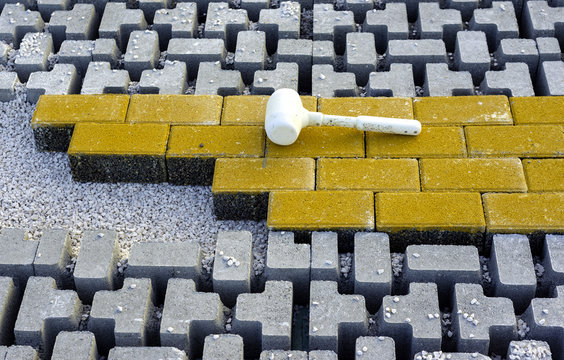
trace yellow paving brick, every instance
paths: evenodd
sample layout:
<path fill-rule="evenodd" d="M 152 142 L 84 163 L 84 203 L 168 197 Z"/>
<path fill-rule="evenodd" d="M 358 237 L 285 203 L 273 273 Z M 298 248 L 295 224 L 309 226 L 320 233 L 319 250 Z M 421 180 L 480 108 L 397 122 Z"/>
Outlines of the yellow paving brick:
<path fill-rule="evenodd" d="M 564 127 L 555 125 L 522 125 L 520 126 L 469 126 L 465 128 L 466 138 L 468 146 L 468 153 L 470 157 L 559 157 L 564 156 Z"/>
<path fill-rule="evenodd" d="M 267 225 L 270 229 L 279 230 L 352 230 L 363 229 L 370 230 L 374 228 L 374 204 L 373 193 L 369 191 L 275 191 L 270 194 L 268 209 L 268 216 Z"/>
<path fill-rule="evenodd" d="M 176 125 L 219 125 L 221 115 L 223 99 L 221 96 L 213 95 L 172 95 L 138 94 L 132 96 L 126 120 L 127 122 L 136 123 L 162 123 Z"/>
<path fill-rule="evenodd" d="M 167 141 L 169 133 L 169 126 L 162 124 L 108 124 L 86 123 L 78 123 L 75 128 L 68 151 L 69 155 L 74 154 L 120 155 L 164 155 L 166 150 Z"/>
<path fill-rule="evenodd" d="M 223 112 L 221 122 L 222 125 L 255 125 L 264 126 L 266 106 L 270 96 L 256 95 L 250 96 L 228 96 L 224 98 Z M 313 96 L 301 96 L 302 103 L 305 109 L 312 111 L 316 111 L 317 105 L 317 98 Z"/>
<path fill-rule="evenodd" d="M 527 188 L 521 160 L 517 158 L 493 159 L 420 159 L 421 177 L 421 186 L 423 191 L 475 191 L 484 192 L 488 191 L 509 192 L 525 192 Z"/>
<path fill-rule="evenodd" d="M 43 125 L 56 126 L 72 125 L 78 122 L 103 122 L 124 123 L 129 101 L 129 95 L 42 95 L 37 103 L 32 120 L 32 127 L 43 126 Z"/>
<path fill-rule="evenodd" d="M 419 191 L 420 187 L 418 163 L 416 159 L 319 159 L 317 162 L 317 189 L 322 190 L 359 190 L 382 191 Z"/>
<path fill-rule="evenodd" d="M 267 139 L 267 149 L 266 154 L 270 157 L 365 157 L 364 144 L 364 132 L 354 129 L 335 127 L 307 127 L 302 130 L 296 142 L 291 145 L 285 146 L 276 145 Z"/>
<path fill-rule="evenodd" d="M 168 143 L 167 157 L 258 157 L 263 156 L 265 144 L 265 134 L 263 127 L 253 126 L 234 126 L 230 127 L 216 126 L 172 126 Z"/>
<path fill-rule="evenodd" d="M 384 97 L 378 98 L 369 97 L 367 98 L 322 98 L 318 100 L 318 105 L 319 111 L 328 114 L 346 116 L 358 116 L 362 115 L 401 118 L 413 118 L 412 98 L 403 98 L 399 97 L 389 98 Z"/>
<path fill-rule="evenodd" d="M 485 223 L 481 200 L 479 193 L 441 192 L 423 192 L 421 193 L 379 193 L 375 195 L 376 209 L 376 228 L 380 231 L 395 232 L 403 230 L 417 230 L 421 231 L 432 230 L 438 230 L 468 232 L 481 232 L 485 230 Z"/>
<path fill-rule="evenodd" d="M 564 159 L 528 159 L 523 160 L 523 164 L 528 186 L 530 192 L 549 192 L 556 191 L 564 192 Z"/>
<path fill-rule="evenodd" d="M 464 96 L 442 97 L 426 97 L 414 99 L 413 103 L 415 118 L 421 122 L 423 126 L 442 126 L 467 125 L 513 124 L 508 98 L 504 96 L 490 96 Z"/>
<path fill-rule="evenodd" d="M 366 132 L 366 153 L 367 157 L 411 157 L 418 158 L 425 157 L 429 158 L 452 157 L 466 157 L 466 148 L 463 130 L 461 127 L 423 127 L 421 133 L 416 136 L 409 136 L 378 133 L 370 132 Z"/>
<path fill-rule="evenodd" d="M 266 192 L 274 190 L 314 190 L 315 186 L 315 160 L 308 158 L 276 159 L 266 158 L 261 159 L 221 158 L 216 160 L 212 189 L 212 193 L 257 193 Z"/>
<path fill-rule="evenodd" d="M 510 102 L 515 124 L 557 124 L 564 125 L 564 97 L 560 96 L 547 96 L 545 97 L 524 97 L 510 98 Z"/>
<path fill-rule="evenodd" d="M 564 231 L 564 193 L 538 193 L 516 194 L 503 194 L 489 193 L 483 195 L 484 209 L 488 232 L 493 233 L 529 233 L 537 231 L 554 232 L 560 232 Z"/>

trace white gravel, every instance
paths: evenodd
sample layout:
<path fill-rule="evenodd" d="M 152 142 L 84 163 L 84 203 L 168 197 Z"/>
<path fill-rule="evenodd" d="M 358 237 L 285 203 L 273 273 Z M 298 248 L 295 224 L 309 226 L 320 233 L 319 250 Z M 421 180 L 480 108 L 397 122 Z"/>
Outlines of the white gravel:
<path fill-rule="evenodd" d="M 257 275 L 263 272 L 266 249 L 266 223 L 249 221 L 219 221 L 214 218 L 211 187 L 172 186 L 168 184 L 80 183 L 72 181 L 66 153 L 36 152 L 30 122 L 34 107 L 24 101 L 25 89 L 21 86 L 17 100 L 0 104 L 0 191 L 0 228 L 13 227 L 28 230 L 31 240 L 40 238 L 42 230 L 50 228 L 62 228 L 70 231 L 75 253 L 78 249 L 82 231 L 89 229 L 110 229 L 118 232 L 123 258 L 125 258 L 132 243 L 143 241 L 198 241 L 206 255 L 203 262 L 206 269 L 210 268 L 217 232 L 223 230 L 248 230 L 253 234 L 254 246 L 254 270 Z"/>

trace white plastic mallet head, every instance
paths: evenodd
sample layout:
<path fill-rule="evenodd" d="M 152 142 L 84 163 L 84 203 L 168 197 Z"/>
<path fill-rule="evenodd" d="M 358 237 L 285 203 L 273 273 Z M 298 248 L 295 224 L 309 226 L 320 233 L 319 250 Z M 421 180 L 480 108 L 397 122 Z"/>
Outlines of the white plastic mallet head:
<path fill-rule="evenodd" d="M 418 120 L 365 116 L 353 117 L 332 115 L 328 115 L 317 112 L 310 112 L 303 107 L 299 94 L 295 91 L 291 89 L 279 89 L 274 92 L 267 103 L 265 121 L 265 128 L 268 138 L 277 145 L 290 145 L 296 141 L 302 128 L 309 126 L 319 126 L 323 125 L 355 128 L 362 131 L 373 131 L 393 134 L 410 135 L 418 135 L 421 131 L 421 124 Z"/>

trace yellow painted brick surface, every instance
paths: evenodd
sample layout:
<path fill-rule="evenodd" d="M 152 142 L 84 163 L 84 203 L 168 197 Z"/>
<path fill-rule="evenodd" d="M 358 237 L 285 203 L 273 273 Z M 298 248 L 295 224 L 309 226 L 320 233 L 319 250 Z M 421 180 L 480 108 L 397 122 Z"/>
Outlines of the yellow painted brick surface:
<path fill-rule="evenodd" d="M 473 159 L 466 158 L 462 159 L 424 159 L 420 160 L 421 173 L 421 185 L 423 191 L 477 191 L 484 192 L 489 191 L 512 192 L 525 192 L 527 188 L 521 160 L 517 158 L 497 159 Z"/>
<path fill-rule="evenodd" d="M 421 133 L 416 136 L 409 136 L 388 134 L 369 132 L 366 133 L 366 153 L 367 157 L 412 157 L 416 158 L 425 157 L 432 157 L 436 158 L 445 157 L 466 157 L 466 148 L 463 130 L 461 127 L 423 127 Z"/>
<path fill-rule="evenodd" d="M 510 98 L 511 107 L 513 114 L 515 124 L 557 124 L 564 125 L 564 97 L 560 96 L 548 96 L 544 97 L 522 97 Z"/>
<path fill-rule="evenodd" d="M 469 126 L 465 128 L 466 138 L 468 146 L 468 152 L 470 157 L 557 157 L 564 156 L 564 126 L 550 125 L 522 125 L 520 126 Z"/>
<path fill-rule="evenodd" d="M 421 193 L 376 193 L 376 230 L 394 232 L 404 230 L 438 230 L 472 232 L 484 231 L 485 223 L 480 194 L 476 193 L 444 192 L 445 193 L 426 192 Z"/>
<path fill-rule="evenodd" d="M 319 111 L 328 114 L 346 116 L 358 116 L 362 115 L 401 118 L 413 118 L 412 98 L 403 98 L 399 97 L 389 98 L 384 97 L 380 98 L 367 97 L 365 98 L 322 98 L 318 100 L 318 105 Z"/>
<path fill-rule="evenodd" d="M 127 115 L 126 121 L 134 123 L 163 123 L 177 125 L 219 125 L 220 121 L 223 99 L 221 96 L 213 95 L 172 95 L 138 94 L 131 97 L 130 105 Z"/>
<path fill-rule="evenodd" d="M 291 145 L 285 146 L 276 145 L 267 139 L 267 156 L 274 157 L 365 157 L 364 144 L 364 132 L 354 129 L 335 127 L 307 127 L 302 130 L 296 142 Z"/>
<path fill-rule="evenodd" d="M 169 133 L 169 126 L 162 124 L 111 124 L 79 123 L 75 127 L 68 152 L 70 154 L 127 155 L 164 155 L 166 151 L 167 141 Z"/>
<path fill-rule="evenodd" d="M 508 98 L 504 96 L 454 96 L 452 97 L 426 97 L 414 99 L 413 103 L 415 118 L 421 122 L 423 126 L 438 126 L 471 125 L 506 124 L 513 124 Z"/>
<path fill-rule="evenodd" d="M 374 204 L 373 193 L 368 191 L 275 191 L 270 194 L 269 201 L 267 226 L 271 229 L 304 230 L 328 230 L 351 229 L 374 229 Z"/>
<path fill-rule="evenodd" d="M 527 159 L 523 161 L 524 169 L 529 191 L 534 192 L 545 192 L 556 191 L 564 192 L 564 159 Z"/>
<path fill-rule="evenodd" d="M 266 106 L 270 96 L 256 95 L 252 95 L 250 96 L 228 96 L 224 98 L 223 112 L 221 122 L 222 125 L 253 125 L 264 126 Z M 316 111 L 317 105 L 317 98 L 313 96 L 301 96 L 302 103 L 305 109 L 312 111 Z"/>
<path fill-rule="evenodd" d="M 489 193 L 483 195 L 484 208 L 488 232 L 513 233 L 528 233 L 536 231 L 556 232 L 560 232 L 564 231 L 564 193 L 549 193 L 503 194 Z"/>
<path fill-rule="evenodd" d="M 249 159 L 233 158 L 231 159 L 221 158 L 216 160 L 212 189 L 213 193 L 235 193 L 239 192 L 250 193 L 254 193 L 265 192 L 273 190 L 314 190 L 315 186 L 315 160 L 308 158 L 276 159 Z"/>
<path fill-rule="evenodd" d="M 319 159 L 317 163 L 317 190 L 359 190 L 382 191 L 419 191 L 420 187 L 418 163 L 416 159 Z"/>
<path fill-rule="evenodd" d="M 129 102 L 129 95 L 42 95 L 37 104 L 33 115 L 32 124 L 33 127 L 45 125 L 56 126 L 72 125 L 79 122 L 124 123 Z"/>
<path fill-rule="evenodd" d="M 172 126 L 168 144 L 167 157 L 258 157 L 263 156 L 265 143 L 265 134 L 263 127 L 253 126 L 234 126 L 230 127 L 218 126 Z"/>

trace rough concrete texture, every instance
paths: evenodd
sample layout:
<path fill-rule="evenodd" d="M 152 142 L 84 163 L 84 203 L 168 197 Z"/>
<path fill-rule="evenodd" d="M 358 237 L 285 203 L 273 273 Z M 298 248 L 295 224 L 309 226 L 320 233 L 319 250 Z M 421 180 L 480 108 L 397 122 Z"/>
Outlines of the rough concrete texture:
<path fill-rule="evenodd" d="M 35 258 L 39 242 L 27 240 L 27 236 L 25 231 L 21 229 L 9 228 L 3 228 L 0 232 L 0 246 L 2 250 L 0 253 L 0 276 L 5 276 L 15 278 L 22 291 L 25 285 L 27 278 L 34 275 L 33 262 Z"/>
<path fill-rule="evenodd" d="M 505 38 L 519 38 L 519 30 L 517 18 L 515 13 L 515 9 L 511 1 L 493 1 L 491 8 L 478 9 L 474 10 L 473 16 L 469 23 L 469 29 L 475 31 L 483 31 L 486 35 L 490 52 L 493 52 L 499 45 L 501 40 Z"/>
<path fill-rule="evenodd" d="M 494 54 L 494 56 L 500 66 L 504 66 L 509 62 L 519 62 L 527 64 L 531 76 L 535 76 L 539 62 L 539 55 L 535 40 L 529 39 L 502 39 L 499 46 Z"/>
<path fill-rule="evenodd" d="M 564 285 L 564 235 L 546 235 L 543 252 L 543 263 L 545 271 L 544 276 L 549 281 L 555 286 L 559 286 Z"/>
<path fill-rule="evenodd" d="M 373 33 L 376 41 L 376 48 L 379 53 L 385 53 L 389 40 L 407 40 L 409 35 L 409 24 L 407 18 L 407 12 L 405 3 L 387 3 L 385 9 L 381 10 L 375 9 L 366 13 L 365 20 L 363 24 L 363 31 Z"/>
<path fill-rule="evenodd" d="M 423 40 L 389 40 L 388 47 L 386 54 L 386 69 L 389 70 L 391 63 L 408 63 L 412 65 L 414 77 L 416 83 L 423 83 L 425 71 L 425 65 L 429 63 L 448 63 L 447 55 L 445 45 L 443 41 L 434 39 L 427 39 Z"/>
<path fill-rule="evenodd" d="M 20 44 L 20 48 L 18 56 L 15 61 L 15 69 L 21 81 L 27 81 L 31 73 L 38 71 L 46 71 L 48 66 L 48 58 L 54 51 L 52 35 L 47 33 L 36 32 L 38 33 L 27 33 L 23 38 Z"/>
<path fill-rule="evenodd" d="M 99 38 L 106 38 L 115 39 L 117 45 L 121 52 L 125 51 L 131 32 L 138 30 L 144 30 L 148 27 L 142 10 L 138 9 L 127 9 L 125 3 L 116 3 L 108 2 L 105 7 L 98 30 Z"/>
<path fill-rule="evenodd" d="M 306 39 L 280 39 L 277 44 L 277 50 L 274 56 L 274 61 L 277 63 L 297 63 L 299 70 L 299 89 L 305 91 L 311 91 L 311 69 L 313 58 L 313 41 Z M 267 42 L 268 40 L 268 33 L 267 35 Z"/>
<path fill-rule="evenodd" d="M 460 11 L 455 9 L 441 9 L 438 2 L 426 3 L 423 2 L 418 4 L 418 18 L 416 23 L 416 27 L 420 35 L 421 39 L 441 39 L 445 42 L 445 46 L 452 51 L 456 38 L 458 32 L 463 30 L 463 24 Z"/>
<path fill-rule="evenodd" d="M 125 70 L 121 70 L 111 69 L 109 62 L 91 62 L 88 66 L 81 90 L 81 94 L 127 93 L 127 90 L 129 86 L 130 78 L 128 72 Z"/>
<path fill-rule="evenodd" d="M 509 97 L 530 96 L 535 96 L 528 66 L 524 63 L 506 63 L 505 70 L 495 71 L 486 71 L 484 80 L 480 83 L 480 91 L 485 95 L 505 95 Z"/>
<path fill-rule="evenodd" d="M 49 22 L 49 31 L 52 35 L 55 46 L 58 49 L 63 41 L 68 40 L 91 40 L 95 38 L 97 32 L 98 18 L 96 14 L 94 6 L 91 4 L 75 4 L 72 10 L 64 10 L 54 11 L 51 16 Z"/>
<path fill-rule="evenodd" d="M 135 81 L 139 81 L 141 75 L 144 70 L 155 68 L 160 56 L 158 32 L 154 31 L 147 30 L 143 31 L 135 31 L 131 32 L 126 51 L 124 55 L 124 67 L 129 73 L 130 78 Z"/>
<path fill-rule="evenodd" d="M 338 237 L 336 232 L 313 232 L 311 239 L 311 267 L 310 274 L 311 280 L 315 280 L 338 281 L 340 276 L 339 265 L 338 242 Z"/>
<path fill-rule="evenodd" d="M 356 78 L 354 73 L 345 72 L 341 73 L 335 72 L 332 65 L 312 65 L 312 95 L 319 97 L 353 97 L 358 95 L 359 91 L 356 82 Z"/>
<path fill-rule="evenodd" d="M 537 95 L 542 96 L 557 96 L 564 95 L 564 61 L 545 61 L 540 64 L 538 70 L 536 83 Z"/>
<path fill-rule="evenodd" d="M 160 359 L 189 360 L 185 352 L 173 347 L 116 347 L 111 349 L 108 356 L 108 360 L 122 360 L 137 359 L 141 360 Z"/>
<path fill-rule="evenodd" d="M 52 359 L 65 360 L 99 360 L 99 354 L 97 349 L 95 337 L 93 333 L 86 331 L 78 331 L 72 332 L 62 331 L 57 335 L 52 354 Z"/>
<path fill-rule="evenodd" d="M 345 50 L 345 46 L 346 34 L 355 30 L 354 14 L 350 11 L 337 11 L 333 10 L 333 6 L 328 4 L 314 4 L 313 14 L 314 18 L 313 23 L 313 41 L 323 40 L 332 41 L 337 54 L 343 54 Z"/>
<path fill-rule="evenodd" d="M 456 41 L 454 55 L 454 65 L 457 71 L 469 71 L 475 84 L 478 84 L 482 81 L 486 71 L 490 70 L 490 59 L 486 36 L 484 32 L 480 31 L 466 31 L 462 32 L 458 32 L 456 36 Z"/>
<path fill-rule="evenodd" d="M 206 336 L 204 343 L 204 347 L 202 360 L 211 360 L 222 359 L 229 355 L 229 359 L 238 360 L 244 360 L 244 349 L 243 338 L 235 334 L 214 334 Z"/>
<path fill-rule="evenodd" d="M 474 95 L 474 88 L 471 75 L 468 71 L 450 71 L 447 64 L 426 64 L 425 79 L 423 90 L 425 96 L 453 96 Z"/>
<path fill-rule="evenodd" d="M 48 229 L 43 231 L 36 253 L 33 265 L 35 276 L 49 277 L 54 278 L 59 288 L 65 287 L 70 281 L 70 274 L 66 267 L 71 261 L 71 241 L 68 231 L 60 229 Z"/>
<path fill-rule="evenodd" d="M 143 70 L 139 83 L 139 93 L 146 94 L 184 94 L 187 87 L 187 74 L 186 65 L 184 62 L 172 61 L 167 61 L 162 69 Z"/>
<path fill-rule="evenodd" d="M 265 9 L 260 11 L 260 16 L 258 24 L 258 29 L 266 33 L 266 47 L 269 54 L 274 54 L 277 50 L 278 45 L 280 40 L 298 40 L 300 35 L 300 18 L 301 8 L 299 2 L 287 1 L 282 1 L 278 9 Z"/>
<path fill-rule="evenodd" d="M 215 62 L 203 62 L 199 64 L 198 77 L 197 77 L 195 93 L 197 95 L 216 95 L 225 96 L 242 94 L 244 88 L 244 84 L 240 72 L 235 70 L 222 70 L 219 61 Z"/>
<path fill-rule="evenodd" d="M 221 39 L 198 39 L 174 38 L 169 41 L 167 52 L 167 60 L 178 61 L 186 63 L 189 79 L 195 79 L 198 73 L 200 63 L 205 62 L 220 62 L 223 66 L 225 63 L 226 51 L 224 45 L 224 41 Z"/>
<path fill-rule="evenodd" d="M 412 64 L 390 64 L 390 70 L 386 72 L 376 72 L 370 73 L 368 83 L 366 89 L 367 95 L 375 97 L 383 96 L 392 97 L 415 97 L 415 87 L 412 68 Z"/>
<path fill-rule="evenodd" d="M 210 2 L 207 8 L 207 12 L 205 26 L 205 30 L 204 34 L 206 38 L 216 38 L 224 40 L 226 49 L 229 51 L 234 52 L 236 47 L 238 32 L 247 30 L 248 28 L 249 22 L 246 10 L 240 9 L 230 9 L 227 2 Z"/>
<path fill-rule="evenodd" d="M 377 55 L 375 45 L 374 35 L 371 33 L 347 33 L 346 38 L 346 47 L 344 57 L 346 71 L 356 74 L 356 83 L 360 86 L 365 86 L 368 82 L 370 73 L 375 72 L 377 65 Z"/>
<path fill-rule="evenodd" d="M 0 17 L 4 20 L 0 22 L 0 41 L 4 41 L 8 44 L 13 44 L 14 48 L 18 49 L 23 38 L 27 33 L 40 32 L 44 27 L 44 22 L 39 12 L 35 11 L 27 11 L 23 3 L 17 3 L 15 4 L 4 4 Z"/>
<path fill-rule="evenodd" d="M 393 339 L 389 337 L 380 336 L 378 337 L 368 336 L 366 337 L 357 337 L 355 345 L 355 360 L 369 359 L 380 360 L 396 360 L 395 349 L 395 343 Z"/>
<path fill-rule="evenodd" d="M 258 71 L 254 72 L 254 79 L 251 92 L 254 95 L 270 95 L 275 91 L 282 88 L 288 88 L 298 91 L 298 75 L 299 71 L 298 64 L 294 63 L 288 63 L 278 62 L 275 70 L 263 71 Z"/>
<path fill-rule="evenodd" d="M 237 36 L 237 42 L 234 60 L 234 68 L 240 71 L 244 84 L 251 84 L 253 81 L 255 71 L 264 69 L 267 55 L 265 42 L 267 37 L 263 31 L 240 31 Z"/>
<path fill-rule="evenodd" d="M 0 72 L 0 102 L 5 102 L 14 100 L 16 97 L 16 86 L 19 82 L 18 76 L 16 72 Z"/>
<path fill-rule="evenodd" d="M 0 277 L 0 344 L 10 344 L 13 340 L 13 328 L 17 313 L 13 311 L 19 304 L 20 297 L 18 291 L 15 287 L 12 278 L 8 277 Z"/>
<path fill-rule="evenodd" d="M 183 2 L 178 4 L 172 9 L 165 8 L 156 10 L 153 22 L 153 29 L 159 34 L 160 48 L 161 50 L 165 50 L 167 47 L 171 38 L 193 38 L 197 31 L 198 24 L 197 13 L 197 4 L 193 2 Z"/>
<path fill-rule="evenodd" d="M 30 74 L 26 87 L 27 91 L 27 102 L 36 103 L 41 95 L 61 95 L 76 94 L 80 92 L 80 78 L 73 64 L 55 64 L 53 70 L 46 72 L 34 72 Z"/>

